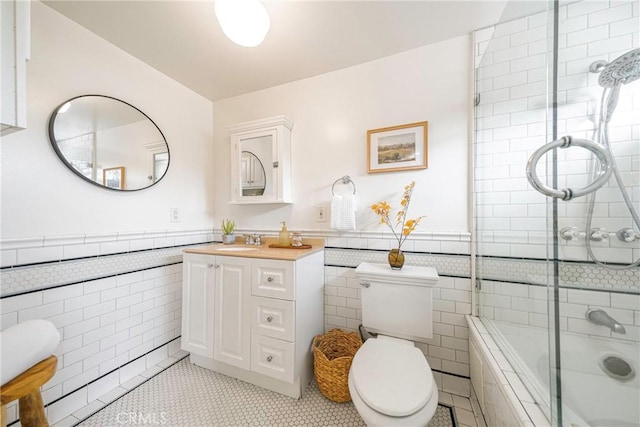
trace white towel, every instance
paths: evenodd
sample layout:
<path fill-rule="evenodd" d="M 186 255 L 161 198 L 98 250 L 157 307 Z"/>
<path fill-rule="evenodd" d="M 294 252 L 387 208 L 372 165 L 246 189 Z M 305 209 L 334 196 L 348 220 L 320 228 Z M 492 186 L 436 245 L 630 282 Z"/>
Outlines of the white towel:
<path fill-rule="evenodd" d="M 0 375 L 0 383 L 3 385 L 38 363 L 52 355 L 60 342 L 60 334 L 54 324 L 47 320 L 31 319 L 5 329 L 0 334 L 0 355 L 2 363 L 2 368 Z"/>
<path fill-rule="evenodd" d="M 356 204 L 355 195 L 351 194 L 334 194 L 331 203 L 331 228 L 339 230 L 356 230 Z"/>

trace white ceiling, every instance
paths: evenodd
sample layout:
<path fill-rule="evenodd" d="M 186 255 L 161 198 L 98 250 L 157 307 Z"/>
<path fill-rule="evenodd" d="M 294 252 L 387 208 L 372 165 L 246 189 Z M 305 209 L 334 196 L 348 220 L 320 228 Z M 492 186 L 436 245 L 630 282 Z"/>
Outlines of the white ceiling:
<path fill-rule="evenodd" d="M 122 49 L 207 98 L 213 101 L 337 70 L 468 33 L 473 30 L 491 25 L 499 20 L 511 19 L 545 8 L 546 1 L 516 1 L 496 0 L 386 1 L 306 0 L 264 1 L 271 20 L 271 28 L 263 44 L 255 48 L 246 48 L 235 45 L 224 36 L 214 16 L 213 0 L 193 1 L 189 0 L 97 1 L 79 0 L 75 1 L 49 0 L 46 4 Z"/>

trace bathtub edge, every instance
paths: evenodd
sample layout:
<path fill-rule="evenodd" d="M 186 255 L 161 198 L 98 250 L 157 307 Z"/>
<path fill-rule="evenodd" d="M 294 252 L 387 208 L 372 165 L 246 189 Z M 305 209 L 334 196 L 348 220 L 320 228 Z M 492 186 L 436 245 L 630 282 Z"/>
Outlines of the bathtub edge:
<path fill-rule="evenodd" d="M 503 415 L 510 416 L 517 421 L 518 425 L 524 427 L 534 426 L 539 427 L 549 426 L 550 424 L 543 412 L 536 403 L 530 403 L 535 401 L 530 395 L 524 399 L 526 403 L 522 401 L 512 386 L 492 353 L 500 350 L 490 350 L 483 336 L 488 333 L 477 316 L 464 315 L 469 328 L 470 340 L 469 351 L 471 360 L 479 360 L 480 366 L 475 363 L 475 369 L 471 369 L 471 382 L 479 401 L 480 407 L 489 425 L 509 425 L 503 420 L 499 421 L 494 418 L 500 414 L 487 407 L 487 392 L 494 384 L 487 384 L 487 375 L 489 374 L 496 380 L 495 384 L 499 387 L 498 391 L 507 403 L 501 408 L 508 410 L 508 415 L 502 412 Z M 524 392 L 519 389 L 520 394 Z"/>

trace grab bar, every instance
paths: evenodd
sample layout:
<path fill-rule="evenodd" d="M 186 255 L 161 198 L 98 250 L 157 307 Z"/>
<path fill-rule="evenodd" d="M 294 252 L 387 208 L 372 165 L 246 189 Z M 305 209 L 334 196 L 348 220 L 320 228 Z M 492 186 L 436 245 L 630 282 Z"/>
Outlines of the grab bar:
<path fill-rule="evenodd" d="M 528 160 L 526 168 L 526 174 L 527 178 L 533 187 L 539 192 L 548 197 L 559 198 L 566 201 L 574 198 L 583 196 L 599 189 L 607 182 L 612 173 L 611 162 L 611 154 L 602 146 L 592 141 L 565 136 L 560 139 L 544 145 L 534 152 Z M 584 148 L 590 151 L 597 157 L 599 161 L 597 173 L 597 177 L 592 183 L 581 189 L 556 189 L 549 187 L 542 183 L 536 173 L 536 167 L 538 162 L 546 152 L 556 148 L 568 148 L 572 146 L 576 146 Z"/>

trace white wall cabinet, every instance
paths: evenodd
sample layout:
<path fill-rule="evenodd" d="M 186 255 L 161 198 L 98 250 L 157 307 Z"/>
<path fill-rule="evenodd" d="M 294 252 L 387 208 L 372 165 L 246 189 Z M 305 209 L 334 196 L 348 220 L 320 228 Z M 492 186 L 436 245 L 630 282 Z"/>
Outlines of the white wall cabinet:
<path fill-rule="evenodd" d="M 311 346 L 313 338 L 324 331 L 324 251 L 319 251 L 293 261 L 184 253 L 183 274 L 183 349 L 190 351 L 192 363 L 298 399 L 313 377 L 313 357 Z"/>
<path fill-rule="evenodd" d="M 231 204 L 241 204 L 292 203 L 291 188 L 291 130 L 293 126 L 293 122 L 283 115 L 269 118 L 242 123 L 229 127 L 231 147 Z M 250 152 L 255 158 L 252 163 L 247 162 Z M 262 188 L 261 192 L 249 191 L 256 188 Z"/>
<path fill-rule="evenodd" d="M 30 2 L 26 0 L 2 0 L 0 4 L 1 54 L 0 58 L 1 80 L 0 135 L 5 135 L 20 129 L 26 128 L 27 111 L 26 106 L 27 95 L 26 90 L 26 63 L 29 58 L 30 42 L 29 38 L 30 30 Z"/>

